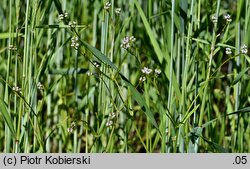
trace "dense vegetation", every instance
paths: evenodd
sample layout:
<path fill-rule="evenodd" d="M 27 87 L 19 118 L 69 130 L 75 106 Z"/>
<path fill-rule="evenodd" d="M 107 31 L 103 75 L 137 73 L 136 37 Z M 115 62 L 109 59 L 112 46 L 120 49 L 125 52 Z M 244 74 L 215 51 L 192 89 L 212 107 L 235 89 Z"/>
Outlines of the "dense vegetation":
<path fill-rule="evenodd" d="M 105 1 L 95 0 L 1 0 L 0 5 L 0 146 L 0 152 L 163 152 L 250 152 L 250 60 L 248 48 L 250 37 L 250 0 L 130 0 Z"/>

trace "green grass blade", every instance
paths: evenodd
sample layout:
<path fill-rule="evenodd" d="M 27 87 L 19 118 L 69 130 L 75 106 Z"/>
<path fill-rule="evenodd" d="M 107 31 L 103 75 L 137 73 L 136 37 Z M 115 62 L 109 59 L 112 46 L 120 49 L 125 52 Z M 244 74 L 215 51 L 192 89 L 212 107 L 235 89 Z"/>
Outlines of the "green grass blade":
<path fill-rule="evenodd" d="M 250 67 L 247 67 L 247 68 L 243 70 L 238 74 L 237 75 L 235 79 L 234 80 L 231 85 L 233 85 L 239 82 L 242 78 L 245 73 L 248 72 L 249 68 L 250 70 Z"/>
<path fill-rule="evenodd" d="M 146 30 L 148 34 L 152 44 L 155 52 L 157 56 L 159 61 L 161 62 L 159 63 L 162 63 L 164 56 L 163 58 L 163 54 L 158 44 L 151 28 L 150 27 L 149 22 L 148 22 L 146 17 L 142 9 L 137 0 L 134 0 L 134 2 L 137 8 L 143 22 Z"/>
<path fill-rule="evenodd" d="M 86 42 L 82 40 L 81 41 L 81 42 L 94 56 L 103 63 L 109 66 L 115 70 L 118 71 L 118 68 L 111 62 L 109 58 L 108 58 L 100 51 Z"/>
<path fill-rule="evenodd" d="M 16 132 L 14 128 L 13 122 L 8 112 L 5 102 L 1 99 L 0 100 L 0 112 L 1 112 L 3 116 L 5 121 L 7 124 L 14 138 L 16 137 Z"/>
<path fill-rule="evenodd" d="M 131 92 L 133 99 L 135 99 L 142 108 L 142 109 L 146 115 L 149 119 L 152 124 L 159 130 L 158 126 L 154 118 L 153 114 L 149 108 L 148 107 L 145 101 L 145 100 L 135 87 L 134 87 L 128 79 L 126 79 L 126 77 L 121 74 L 120 74 L 125 83 L 129 88 L 131 91 Z"/>
<path fill-rule="evenodd" d="M 17 36 L 21 36 L 24 34 L 18 33 L 18 34 L 14 32 L 15 33 L 0 33 L 0 39 L 5 39 L 12 38 L 16 38 L 16 34 Z"/>

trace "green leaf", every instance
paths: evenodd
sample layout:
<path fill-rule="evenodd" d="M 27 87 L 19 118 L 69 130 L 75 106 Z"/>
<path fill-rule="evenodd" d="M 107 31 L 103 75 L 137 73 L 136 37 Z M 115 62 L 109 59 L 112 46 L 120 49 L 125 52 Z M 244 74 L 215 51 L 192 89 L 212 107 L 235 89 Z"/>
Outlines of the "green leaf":
<path fill-rule="evenodd" d="M 58 12 L 60 13 L 58 14 L 63 14 L 62 6 L 59 0 L 54 0 L 54 2 Z"/>
<path fill-rule="evenodd" d="M 149 108 L 148 107 L 146 103 L 144 98 L 142 96 L 137 90 L 128 80 L 129 79 L 125 79 L 127 78 L 121 74 L 120 74 L 125 83 L 129 88 L 133 97 L 133 99 L 135 99 L 142 108 L 142 109 L 146 115 L 149 119 L 152 124 L 158 129 L 159 129 L 157 124 L 154 118 L 153 114 Z"/>
<path fill-rule="evenodd" d="M 244 113 L 250 113 L 250 107 L 247 107 L 240 109 L 231 113 L 224 115 L 227 116 L 235 114 Z"/>
<path fill-rule="evenodd" d="M 211 142 L 210 145 L 213 145 L 211 146 L 215 149 L 220 153 L 228 153 L 228 150 L 223 147 L 220 145 L 214 142 Z"/>
<path fill-rule="evenodd" d="M 16 36 L 21 36 L 24 34 L 18 33 L 18 34 L 14 32 L 12 33 L 0 33 L 0 39 L 14 38 L 16 38 Z"/>
<path fill-rule="evenodd" d="M 89 69 L 79 68 L 77 69 L 73 68 L 70 68 L 66 69 L 49 69 L 49 74 L 58 75 L 71 75 L 76 73 L 79 74 L 83 74 L 87 72 L 88 70 Z"/>
<path fill-rule="evenodd" d="M 80 40 L 83 45 L 94 55 L 96 55 L 94 56 L 98 58 L 96 59 L 98 59 L 103 63 L 109 66 L 115 70 L 118 71 L 118 68 L 111 62 L 109 58 L 108 58 L 100 51 L 94 47 L 90 45 L 86 42 L 82 40 Z"/>
<path fill-rule="evenodd" d="M 149 22 L 148 22 L 146 17 L 144 13 L 137 0 L 134 0 L 134 2 L 137 8 L 143 22 L 146 30 L 149 36 L 151 42 L 153 46 L 155 52 L 157 56 L 159 61 L 161 62 L 159 63 L 162 63 L 164 56 L 163 58 L 163 54 L 157 42 L 154 34 L 150 27 Z"/>
<path fill-rule="evenodd" d="M 212 141 L 210 141 L 207 139 L 201 136 L 200 136 L 203 140 L 209 144 L 209 145 L 220 153 L 228 153 L 228 150 L 226 149 L 220 145 Z"/>
<path fill-rule="evenodd" d="M 4 118 L 4 119 L 8 126 L 14 138 L 15 136 L 16 138 L 16 132 L 14 128 L 13 122 L 7 109 L 5 102 L 1 99 L 0 100 L 0 111 L 2 114 Z"/>
<path fill-rule="evenodd" d="M 197 105 L 196 107 L 189 112 L 186 113 L 181 123 L 184 124 L 185 123 L 188 118 L 189 120 L 189 118 L 197 109 L 200 105 Z"/>
<path fill-rule="evenodd" d="M 232 83 L 231 85 L 233 85 L 239 82 L 243 76 L 250 68 L 250 67 L 246 67 L 248 68 L 243 69 L 236 77 Z"/>

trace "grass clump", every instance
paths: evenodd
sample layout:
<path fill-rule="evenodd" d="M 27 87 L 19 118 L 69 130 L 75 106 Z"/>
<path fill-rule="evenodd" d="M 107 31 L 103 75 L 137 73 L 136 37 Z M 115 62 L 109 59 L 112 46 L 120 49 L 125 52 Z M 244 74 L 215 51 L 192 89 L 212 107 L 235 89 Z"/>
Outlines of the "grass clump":
<path fill-rule="evenodd" d="M 58 0 L 38 1 L 2 0 L 0 4 L 0 21 L 2 25 L 0 29 L 0 129 L 0 152 L 7 152 L 134 152 L 189 153 L 206 152 L 249 152 L 250 148 L 249 140 L 250 136 L 249 126 L 250 118 L 250 99 L 249 66 L 250 61 L 248 48 L 249 42 L 249 1 L 245 0 L 236 1 L 214 1 L 210 2 L 202 0 L 143 1 L 139 0 L 101 1 L 76 1 Z"/>

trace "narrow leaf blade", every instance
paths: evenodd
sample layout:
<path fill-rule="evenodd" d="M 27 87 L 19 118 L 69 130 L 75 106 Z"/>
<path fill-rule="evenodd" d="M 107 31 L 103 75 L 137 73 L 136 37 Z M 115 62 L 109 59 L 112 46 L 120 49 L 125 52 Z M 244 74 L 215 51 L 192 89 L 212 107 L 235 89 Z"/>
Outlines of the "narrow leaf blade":
<path fill-rule="evenodd" d="M 6 106 L 5 102 L 1 99 L 0 100 L 0 111 L 3 116 L 3 117 L 9 128 L 13 136 L 16 137 L 16 131 L 15 131 L 13 123 L 11 118 L 6 107 Z"/>

